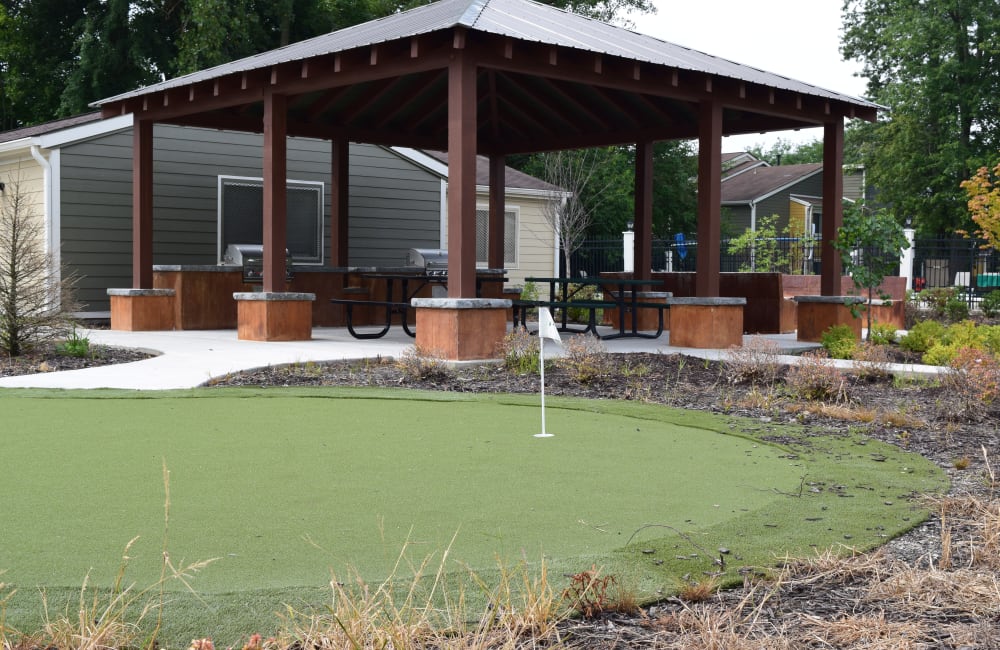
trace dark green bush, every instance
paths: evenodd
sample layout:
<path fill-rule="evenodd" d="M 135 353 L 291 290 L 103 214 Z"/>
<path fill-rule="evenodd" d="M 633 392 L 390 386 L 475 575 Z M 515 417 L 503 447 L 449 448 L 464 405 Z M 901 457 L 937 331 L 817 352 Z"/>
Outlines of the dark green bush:
<path fill-rule="evenodd" d="M 984 296 L 981 302 L 980 308 L 985 316 L 991 318 L 1000 315 L 1000 290 L 994 290 Z"/>
<path fill-rule="evenodd" d="M 967 302 L 957 297 L 953 297 L 948 300 L 944 306 L 945 316 L 950 322 L 957 322 L 965 320 L 969 317 L 969 308 Z"/>

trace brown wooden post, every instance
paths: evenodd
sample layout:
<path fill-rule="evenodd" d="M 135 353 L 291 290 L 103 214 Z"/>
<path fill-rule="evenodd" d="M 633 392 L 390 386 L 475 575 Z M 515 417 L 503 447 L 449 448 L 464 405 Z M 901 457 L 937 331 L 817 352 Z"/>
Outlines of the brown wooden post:
<path fill-rule="evenodd" d="M 331 195 L 331 218 L 330 265 L 334 267 L 345 267 L 349 264 L 349 141 L 345 138 L 335 138 L 332 142 Z"/>
<path fill-rule="evenodd" d="M 844 140 L 844 127 L 842 118 L 834 122 L 827 122 L 824 126 L 823 165 L 823 206 L 821 236 L 821 265 L 820 294 L 826 296 L 842 296 L 842 262 L 839 253 L 832 247 L 843 221 L 843 176 L 842 171 Z"/>
<path fill-rule="evenodd" d="M 287 123 L 287 101 L 284 95 L 266 92 L 264 99 L 263 192 L 263 292 L 281 292 L 285 290 L 286 276 L 287 219 L 286 188 L 287 147 L 286 143 Z"/>
<path fill-rule="evenodd" d="M 695 285 L 695 296 L 700 297 L 718 297 L 720 289 L 721 239 L 721 176 L 722 170 L 721 149 L 722 127 L 722 107 L 719 103 L 706 101 L 701 104 L 699 114 L 699 134 L 697 255 Z"/>
<path fill-rule="evenodd" d="M 489 213 L 488 236 L 488 267 L 492 269 L 500 269 L 505 267 L 505 169 L 505 155 L 494 154 L 489 157 Z"/>
<path fill-rule="evenodd" d="M 153 288 L 153 122 L 148 120 L 136 120 L 133 129 L 133 238 L 132 271 L 134 288 L 147 289 Z"/>
<path fill-rule="evenodd" d="M 463 51 L 458 51 L 449 65 L 448 94 L 448 289 L 448 298 L 474 298 L 476 283 L 476 187 L 475 178 L 476 156 L 476 66 Z"/>
<path fill-rule="evenodd" d="M 653 165 L 653 142 L 638 142 L 636 148 L 634 200 L 634 277 L 638 279 L 650 279 L 652 270 L 652 243 Z"/>

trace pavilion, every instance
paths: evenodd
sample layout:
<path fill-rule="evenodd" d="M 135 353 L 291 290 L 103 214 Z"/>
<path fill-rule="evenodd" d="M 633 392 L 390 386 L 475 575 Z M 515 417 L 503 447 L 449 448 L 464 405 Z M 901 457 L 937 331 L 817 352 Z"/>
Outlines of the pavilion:
<path fill-rule="evenodd" d="M 304 136 L 330 140 L 332 154 L 331 265 L 348 265 L 347 169 L 349 141 L 448 151 L 448 297 L 423 302 L 418 310 L 418 346 L 423 332 L 445 356 L 458 359 L 487 356 L 482 339 L 491 345 L 503 335 L 502 304 L 475 298 L 475 160 L 478 153 L 490 158 L 489 267 L 503 267 L 504 163 L 507 155 L 628 143 L 636 148 L 634 269 L 639 280 L 651 277 L 652 145 L 659 140 L 698 139 L 698 242 L 696 293 L 708 306 L 719 293 L 719 273 L 721 137 L 727 135 L 822 126 L 824 130 L 822 295 L 840 296 L 841 264 L 831 245 L 842 219 L 842 161 L 845 117 L 875 121 L 878 105 L 526 0 L 442 0 L 419 8 L 166 81 L 96 102 L 105 117 L 133 113 L 133 289 L 121 295 L 126 309 L 140 309 L 144 291 L 152 290 L 153 170 L 153 123 L 166 123 L 264 133 L 264 263 L 263 293 L 240 308 L 240 337 L 282 339 L 297 328 L 280 323 L 302 313 L 300 297 L 284 293 L 286 136 Z"/>

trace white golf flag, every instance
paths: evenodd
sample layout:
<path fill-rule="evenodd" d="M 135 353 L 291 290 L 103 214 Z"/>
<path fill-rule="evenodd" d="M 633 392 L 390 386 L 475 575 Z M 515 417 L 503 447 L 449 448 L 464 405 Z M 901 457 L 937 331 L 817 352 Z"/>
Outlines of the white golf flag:
<path fill-rule="evenodd" d="M 545 307 L 539 307 L 538 320 L 539 325 L 538 334 L 539 338 L 545 338 L 556 341 L 561 343 L 561 338 L 558 330 L 554 322 L 549 308 Z"/>

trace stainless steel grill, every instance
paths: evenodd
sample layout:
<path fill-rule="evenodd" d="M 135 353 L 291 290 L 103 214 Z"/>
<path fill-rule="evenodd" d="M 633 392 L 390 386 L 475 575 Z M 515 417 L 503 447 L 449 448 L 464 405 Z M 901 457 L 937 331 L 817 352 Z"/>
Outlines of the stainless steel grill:
<path fill-rule="evenodd" d="M 231 244 L 225 250 L 221 265 L 228 266 L 242 266 L 243 283 L 254 284 L 262 284 L 263 272 L 263 246 L 259 244 Z M 291 280 L 293 276 L 292 267 L 292 260 L 286 248 L 285 255 L 286 265 L 286 280 Z"/>
<path fill-rule="evenodd" d="M 407 259 L 407 266 L 422 268 L 427 275 L 434 276 L 446 276 L 448 267 L 448 251 L 444 249 L 411 248 L 408 252 Z"/>

